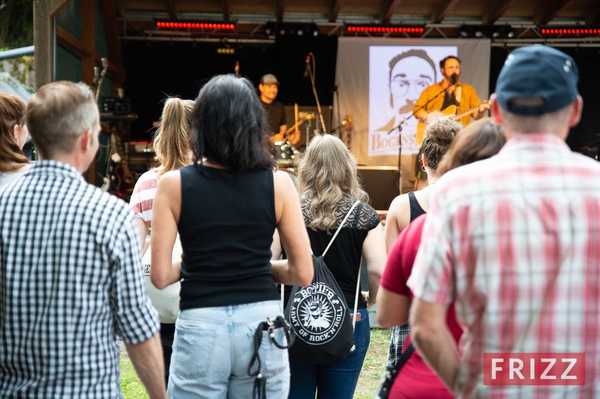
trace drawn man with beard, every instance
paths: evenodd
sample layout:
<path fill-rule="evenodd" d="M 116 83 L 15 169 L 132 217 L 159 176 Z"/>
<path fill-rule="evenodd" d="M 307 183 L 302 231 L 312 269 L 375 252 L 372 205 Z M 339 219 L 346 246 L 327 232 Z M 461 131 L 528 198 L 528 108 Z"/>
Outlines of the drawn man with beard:
<path fill-rule="evenodd" d="M 401 170 L 400 192 L 404 193 L 414 190 L 416 178 L 415 166 L 419 149 L 415 136 L 418 119 L 412 116 L 413 108 L 423 90 L 436 81 L 436 69 L 433 61 L 424 50 L 416 49 L 411 49 L 392 58 L 389 63 L 390 70 L 389 75 L 390 105 L 397 111 L 393 118 L 385 125 L 376 130 L 390 132 L 403 121 L 400 132 L 401 146 L 400 166 Z"/>

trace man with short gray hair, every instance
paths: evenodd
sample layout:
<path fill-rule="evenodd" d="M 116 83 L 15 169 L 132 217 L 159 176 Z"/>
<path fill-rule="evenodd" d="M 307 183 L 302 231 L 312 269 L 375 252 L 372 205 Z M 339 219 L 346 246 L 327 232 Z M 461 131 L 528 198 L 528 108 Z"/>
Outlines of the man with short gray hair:
<path fill-rule="evenodd" d="M 42 86 L 28 101 L 25 122 L 41 159 L 19 180 L 10 184 L 0 195 L 0 398 L 121 398 L 118 336 L 124 341 L 130 358 L 151 398 L 166 398 L 158 320 L 147 297 L 142 277 L 143 270 L 138 236 L 133 214 L 124 201 L 86 182 L 82 176 L 94 159 L 99 146 L 99 114 L 94 92 L 86 84 L 61 81 Z"/>
<path fill-rule="evenodd" d="M 439 180 L 423 232 L 424 239 L 408 284 L 415 296 L 410 318 L 412 339 L 426 361 L 458 398 L 498 397 L 547 398 L 600 397 L 600 391 L 600 196 L 600 164 L 591 158 L 572 152 L 565 142 L 570 128 L 579 123 L 583 102 L 577 90 L 578 70 L 573 58 L 558 50 L 541 44 L 515 49 L 508 57 L 499 76 L 491 103 L 493 118 L 502 125 L 508 141 L 497 156 L 450 171 Z M 458 349 L 446 326 L 446 311 L 453 300 L 456 305 L 456 314 L 465 331 Z"/>

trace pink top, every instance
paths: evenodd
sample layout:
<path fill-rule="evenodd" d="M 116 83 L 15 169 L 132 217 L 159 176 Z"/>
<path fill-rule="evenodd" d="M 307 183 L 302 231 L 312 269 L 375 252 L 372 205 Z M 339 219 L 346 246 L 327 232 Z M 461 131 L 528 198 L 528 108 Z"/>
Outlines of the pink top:
<path fill-rule="evenodd" d="M 421 235 L 427 214 L 423 214 L 412 221 L 401 233 L 390 251 L 385 269 L 381 279 L 380 285 L 389 291 L 412 298 L 413 294 L 406 283 L 411 273 L 414 261 L 421 242 Z M 426 365 L 416 349 L 409 358 L 398 375 L 390 392 L 389 399 L 406 398 L 454 398 L 434 372 Z M 456 319 L 454 306 L 452 303 L 448 309 L 447 324 L 457 344 L 462 334 L 462 330 Z M 407 347 L 411 340 L 409 335 L 402 347 Z"/>

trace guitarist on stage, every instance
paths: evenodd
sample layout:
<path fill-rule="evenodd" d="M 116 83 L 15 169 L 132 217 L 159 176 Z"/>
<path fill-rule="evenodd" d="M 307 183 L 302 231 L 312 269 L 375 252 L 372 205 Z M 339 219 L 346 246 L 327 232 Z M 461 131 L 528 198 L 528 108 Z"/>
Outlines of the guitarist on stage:
<path fill-rule="evenodd" d="M 430 113 L 434 111 L 440 111 L 447 115 L 465 115 L 458 119 L 465 127 L 470 123 L 471 117 L 479 120 L 490 107 L 487 100 L 481 103 L 474 88 L 470 85 L 460 82 L 458 79 L 460 75 L 460 59 L 452 55 L 446 57 L 440 61 L 440 69 L 443 77 L 442 81 L 429 86 L 422 93 L 413 108 L 415 115 L 420 122 L 417 131 L 417 142 L 420 146 L 423 139 L 424 125 Z"/>
<path fill-rule="evenodd" d="M 288 132 L 286 121 L 284 105 L 276 99 L 278 93 L 279 83 L 276 77 L 272 74 L 266 74 L 261 79 L 258 87 L 260 93 L 259 97 L 262 105 L 265 110 L 271 132 L 270 140 L 274 143 L 289 140 L 293 145 L 297 145 L 301 137 L 300 131 L 296 128 L 286 136 L 287 130 Z"/>

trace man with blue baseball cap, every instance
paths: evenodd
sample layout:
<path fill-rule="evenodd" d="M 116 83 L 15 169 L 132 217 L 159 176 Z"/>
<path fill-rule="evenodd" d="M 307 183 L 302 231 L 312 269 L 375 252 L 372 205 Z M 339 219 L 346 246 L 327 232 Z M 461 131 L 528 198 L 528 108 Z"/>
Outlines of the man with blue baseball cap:
<path fill-rule="evenodd" d="M 411 335 L 419 351 L 457 398 L 517 397 L 532 398 L 600 397 L 600 222 L 600 164 L 591 158 L 572 152 L 565 142 L 569 129 L 579 122 L 583 104 L 577 88 L 578 70 L 573 58 L 558 50 L 544 45 L 532 45 L 514 50 L 508 57 L 499 76 L 491 103 L 492 116 L 503 126 L 508 142 L 496 156 L 450 171 L 438 180 L 423 232 L 424 238 L 408 284 L 415 296 L 411 311 Z M 446 326 L 447 308 L 454 300 L 456 304 L 456 314 L 465 331 L 460 346 L 456 346 Z"/>

